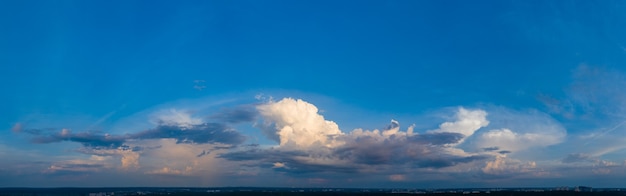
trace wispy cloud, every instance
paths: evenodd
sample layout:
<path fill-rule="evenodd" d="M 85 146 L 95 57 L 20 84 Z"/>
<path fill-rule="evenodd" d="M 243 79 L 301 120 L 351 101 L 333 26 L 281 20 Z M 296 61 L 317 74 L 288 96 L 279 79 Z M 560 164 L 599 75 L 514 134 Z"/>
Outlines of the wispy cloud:
<path fill-rule="evenodd" d="M 547 114 L 536 110 L 513 110 L 502 107 L 492 107 L 489 109 L 492 122 L 490 126 L 480 132 L 473 140 L 475 141 L 474 145 L 481 149 L 485 149 L 488 151 L 493 151 L 497 150 L 501 151 L 516 152 L 538 147 L 544 147 L 561 143 L 565 141 L 567 134 L 567 130 L 557 121 Z"/>

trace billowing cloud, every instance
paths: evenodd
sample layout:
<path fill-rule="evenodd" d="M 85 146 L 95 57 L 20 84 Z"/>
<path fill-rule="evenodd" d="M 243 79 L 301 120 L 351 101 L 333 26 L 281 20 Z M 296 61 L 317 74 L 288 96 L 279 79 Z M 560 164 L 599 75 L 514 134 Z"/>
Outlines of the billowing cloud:
<path fill-rule="evenodd" d="M 121 166 L 119 167 L 122 169 L 136 169 L 140 167 L 139 158 L 141 153 L 138 148 L 131 148 L 125 145 L 114 149 L 92 148 L 82 148 L 77 150 L 78 152 L 94 156 L 107 157 L 119 157 Z"/>
<path fill-rule="evenodd" d="M 288 145 L 297 148 L 306 148 L 315 145 L 319 145 L 327 147 L 332 147 L 338 145 L 333 138 L 342 134 L 337 124 L 332 121 L 325 120 L 323 116 L 318 113 L 318 108 L 312 104 L 301 100 L 297 100 L 290 98 L 285 98 L 283 100 L 257 106 L 257 108 L 265 120 L 272 122 L 276 129 L 276 134 L 279 138 L 279 142 L 281 146 Z"/>
<path fill-rule="evenodd" d="M 217 175 L 221 172 L 238 176 L 251 175 L 266 175 L 275 172 L 302 179 L 315 178 L 318 174 L 337 175 L 367 175 L 372 174 L 391 181 L 416 180 L 403 173 L 447 174 L 473 172 L 480 175 L 504 176 L 535 171 L 536 163 L 532 161 L 522 161 L 508 157 L 521 150 L 552 145 L 562 141 L 566 131 L 548 116 L 539 112 L 514 111 L 501 108 L 493 111 L 458 107 L 438 125 L 429 125 L 421 130 L 415 130 L 417 126 L 402 127 L 400 122 L 392 119 L 385 128 L 372 130 L 358 128 L 347 132 L 342 131 L 338 124 L 323 117 L 316 106 L 300 99 L 285 98 L 277 101 L 270 100 L 265 103 L 221 109 L 211 115 L 201 111 L 168 109 L 155 112 L 151 116 L 155 127 L 123 134 L 105 134 L 93 131 L 83 132 L 74 132 L 68 129 L 62 129 L 58 132 L 22 128 L 20 134 L 32 134 L 34 143 L 75 142 L 84 145 L 77 151 L 83 154 L 106 158 L 106 161 L 94 162 L 93 165 L 102 164 L 119 172 L 131 172 L 150 175 L 157 179 L 175 175 L 186 178 L 203 175 Z M 276 141 L 275 145 L 246 144 L 244 135 L 230 126 L 247 122 L 267 133 L 268 138 Z M 57 164 L 56 168 L 86 168 L 91 167 L 86 165 Z M 247 168 L 240 174 L 215 168 Z"/>
<path fill-rule="evenodd" d="M 278 146 L 267 148 L 254 148 L 221 154 L 220 157 L 233 161 L 259 161 L 261 167 L 271 168 L 278 171 L 288 171 L 292 173 L 325 172 L 331 171 L 344 173 L 365 172 L 372 172 L 390 167 L 411 168 L 442 168 L 489 158 L 488 154 L 468 153 L 454 146 L 490 122 L 486 120 L 486 111 L 458 108 L 454 121 L 442 123 L 438 129 L 425 132 L 421 134 L 414 132 L 413 126 L 401 131 L 399 121 L 392 120 L 389 126 L 382 130 L 370 130 L 356 129 L 347 133 L 342 132 L 337 124 L 326 119 L 318 113 L 317 107 L 307 102 L 290 98 L 286 98 L 276 102 L 272 101 L 257 107 L 266 124 L 273 125 L 274 130 L 279 139 Z"/>
<path fill-rule="evenodd" d="M 536 162 L 532 161 L 528 161 L 526 162 L 514 159 L 508 158 L 505 156 L 496 156 L 493 160 L 486 162 L 486 165 L 481 169 L 485 174 L 494 175 L 509 175 L 523 173 L 534 172 L 537 166 Z"/>
<path fill-rule="evenodd" d="M 177 175 L 180 176 L 209 176 L 224 171 L 219 167 L 228 167 L 234 164 L 221 164 L 216 162 L 220 161 L 224 161 L 215 159 L 216 153 L 223 153 L 226 149 L 215 149 L 216 144 L 179 143 L 174 139 L 154 139 L 156 140 L 137 141 L 136 144 L 152 146 L 158 146 L 160 147 L 152 150 L 146 150 L 142 151 L 142 163 L 150 163 L 141 165 L 145 174 Z M 214 149 L 210 152 L 206 149 Z"/>

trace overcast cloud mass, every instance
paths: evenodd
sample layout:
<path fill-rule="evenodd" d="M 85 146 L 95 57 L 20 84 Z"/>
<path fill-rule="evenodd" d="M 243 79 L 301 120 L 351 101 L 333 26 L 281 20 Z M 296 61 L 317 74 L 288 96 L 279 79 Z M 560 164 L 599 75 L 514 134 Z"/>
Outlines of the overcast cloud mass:
<path fill-rule="evenodd" d="M 198 186 L 347 187 L 405 187 L 409 188 L 547 186 L 565 186 L 622 187 L 626 176 L 626 35 L 626 5 L 618 1 L 585 2 L 467 1 L 373 1 L 369 2 L 299 1 L 187 1 L 183 2 L 35 1 L 0 1 L 0 74 L 0 161 L 0 187 Z"/>

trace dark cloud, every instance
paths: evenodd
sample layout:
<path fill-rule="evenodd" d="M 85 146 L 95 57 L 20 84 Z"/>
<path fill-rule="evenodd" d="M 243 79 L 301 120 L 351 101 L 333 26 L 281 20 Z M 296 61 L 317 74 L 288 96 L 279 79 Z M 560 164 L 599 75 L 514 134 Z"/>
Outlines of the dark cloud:
<path fill-rule="evenodd" d="M 132 147 L 132 149 L 125 149 L 130 147 L 123 144 L 128 140 L 157 139 L 167 138 L 176 139 L 178 143 L 187 143 L 202 144 L 206 143 L 225 144 L 229 146 L 218 146 L 215 148 L 232 148 L 232 146 L 243 143 L 245 137 L 236 131 L 223 124 L 217 123 L 205 123 L 200 125 L 186 126 L 160 125 L 155 128 L 133 134 L 117 135 L 103 134 L 99 132 L 82 132 L 74 133 L 66 129 L 59 132 L 53 133 L 37 129 L 29 129 L 23 130 L 20 132 L 36 136 L 31 139 L 31 142 L 41 144 L 67 141 L 79 143 L 86 147 L 98 149 L 106 149 L 123 148 L 123 150 L 142 151 L 141 147 Z"/>
<path fill-rule="evenodd" d="M 142 151 L 146 149 L 152 149 L 159 148 L 162 146 L 152 147 L 148 147 L 134 146 L 132 147 L 127 145 L 123 145 L 118 148 L 118 149 L 122 150 L 129 151 L 137 152 Z"/>
<path fill-rule="evenodd" d="M 210 154 L 210 151 L 203 150 L 200 154 L 196 155 L 196 157 L 200 157 Z"/>
<path fill-rule="evenodd" d="M 238 146 L 230 145 L 228 146 L 215 146 L 211 149 L 216 150 L 232 149 L 237 147 Z"/>
<path fill-rule="evenodd" d="M 500 151 L 497 152 L 500 154 L 507 154 L 512 153 L 512 151 L 504 150 Z"/>
<path fill-rule="evenodd" d="M 416 161 L 416 162 L 419 167 L 440 168 L 454 166 L 461 163 L 471 163 L 469 162 L 484 160 L 490 158 L 491 156 L 487 155 L 483 155 L 461 156 L 456 156 L 449 155 L 445 156 L 437 157 L 433 159 L 421 159 Z"/>
<path fill-rule="evenodd" d="M 500 149 L 499 147 L 493 146 L 495 147 L 490 147 L 482 148 L 483 151 L 487 151 L 488 152 L 492 151 L 496 151 Z"/>
<path fill-rule="evenodd" d="M 101 134 L 94 132 L 88 132 L 72 133 L 64 129 L 62 132 L 44 136 L 39 136 L 32 139 L 32 142 L 37 143 L 51 143 L 65 141 L 70 141 L 80 143 L 84 146 L 89 147 L 105 147 L 116 148 L 120 146 L 125 142 L 125 138 L 122 136 L 116 136 L 105 134 Z M 36 134 L 42 134 L 37 132 Z"/>
<path fill-rule="evenodd" d="M 252 106 L 239 106 L 239 107 L 223 109 L 219 112 L 211 116 L 210 117 L 210 118 L 218 120 L 219 122 L 236 123 L 246 122 L 250 122 L 255 120 L 258 114 L 258 111 Z"/>
<path fill-rule="evenodd" d="M 319 172 L 356 173 L 360 167 L 357 165 L 351 165 L 333 164 L 331 163 L 325 164 L 307 161 L 309 158 L 323 156 L 318 152 L 291 150 L 286 151 L 273 148 L 268 149 L 252 148 L 251 149 L 226 153 L 218 155 L 218 157 L 233 161 L 258 161 L 260 165 L 249 165 L 253 167 L 274 168 L 274 170 L 286 172 L 293 174 L 297 174 Z M 286 165 L 283 167 L 274 167 L 274 163 L 280 163 Z"/>
<path fill-rule="evenodd" d="M 335 155 L 342 159 L 348 159 L 360 164 L 373 165 L 396 165 L 408 163 L 420 168 L 429 167 L 438 168 L 452 166 L 458 163 L 462 163 L 484 158 L 485 157 L 466 157 L 450 155 L 443 151 L 444 145 L 456 143 L 464 137 L 462 134 L 456 133 L 442 132 L 444 133 L 429 133 L 410 136 L 406 137 L 396 137 L 392 136 L 381 142 L 376 138 L 368 136 L 359 137 L 353 142 L 345 145 L 334 151 Z"/>
<path fill-rule="evenodd" d="M 395 139 L 386 140 L 381 143 L 372 137 L 358 137 L 354 143 L 349 143 L 334 151 L 334 155 L 342 159 L 349 159 L 357 163 L 372 165 L 381 164 L 387 164 L 396 161 L 395 159 L 404 158 L 396 155 L 403 155 L 406 149 L 403 145 L 407 142 L 399 141 L 394 141 Z"/>
<path fill-rule="evenodd" d="M 450 154 L 445 151 L 446 145 L 456 143 L 464 137 L 461 133 L 429 133 L 410 136 L 399 136 L 393 135 L 382 140 L 380 136 L 363 134 L 359 136 L 349 135 L 343 136 L 342 140 L 347 143 L 335 148 L 330 148 L 319 146 L 305 150 L 286 150 L 280 147 L 265 149 L 253 147 L 247 149 L 220 154 L 218 157 L 233 161 L 253 161 L 258 162 L 260 167 L 265 167 L 296 174 L 318 172 L 354 173 L 364 170 L 370 170 L 377 167 L 396 166 L 409 166 L 415 168 L 440 168 L 453 166 L 461 163 L 465 163 L 490 158 L 486 155 L 474 156 L 459 156 Z M 274 163 L 279 163 L 285 166 L 275 167 Z"/>
<path fill-rule="evenodd" d="M 241 144 L 245 139 L 245 137 L 239 133 L 222 124 L 216 123 L 206 123 L 198 125 L 193 125 L 189 127 L 185 127 L 168 125 L 161 125 L 155 128 L 127 136 L 130 139 L 148 139 L 171 138 L 176 139 L 178 143 L 212 143 L 235 144 Z"/>
<path fill-rule="evenodd" d="M 444 132 L 440 132 L 442 133 L 432 133 L 422 134 L 411 136 L 408 139 L 409 142 L 423 144 L 438 145 L 453 144 L 458 142 L 465 137 L 465 135 L 458 133 Z"/>

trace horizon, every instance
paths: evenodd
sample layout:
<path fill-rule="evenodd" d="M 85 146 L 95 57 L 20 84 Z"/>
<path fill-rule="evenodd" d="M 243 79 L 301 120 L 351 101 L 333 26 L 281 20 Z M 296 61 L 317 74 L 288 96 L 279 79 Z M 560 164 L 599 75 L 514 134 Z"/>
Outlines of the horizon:
<path fill-rule="evenodd" d="M 120 1 L 0 1 L 0 72 L 0 109 L 0 187 L 181 187 L 380 187 L 560 187 L 564 185 L 618 188 L 626 178 L 626 36 L 626 1 L 585 2 L 467 1 L 297 1 Z"/>
<path fill-rule="evenodd" d="M 536 189 L 554 189 L 557 191 L 561 191 L 555 189 L 559 188 L 568 188 L 572 191 L 577 187 L 586 187 L 596 189 L 621 189 L 625 187 L 593 187 L 581 185 L 576 186 L 567 186 L 545 187 L 468 187 L 446 188 L 425 188 L 403 187 L 394 187 L 388 188 L 378 187 L 380 188 L 372 187 L 361 187 L 363 188 L 355 187 L 289 187 L 262 187 L 234 186 L 212 187 L 168 187 L 164 186 L 146 187 L 0 187 L 0 189 L 114 189 L 118 188 L 123 189 L 143 188 L 166 189 L 230 189 L 244 189 L 248 188 L 257 189 L 352 189 L 358 190 L 369 189 L 389 190 L 398 189 L 407 189 L 430 190 L 440 190 L 461 189 L 459 190 L 468 189 L 504 189 L 502 190 L 515 189 L 529 190 Z"/>

